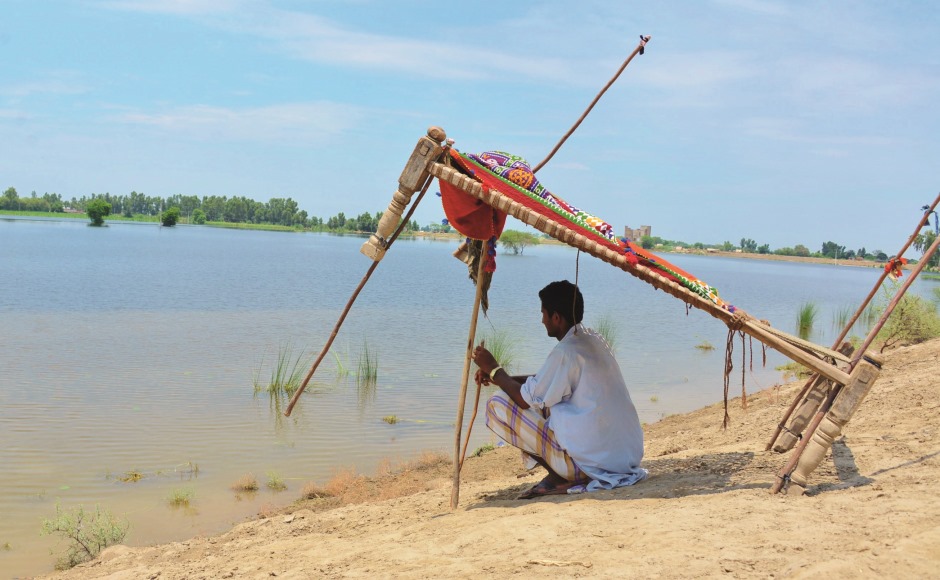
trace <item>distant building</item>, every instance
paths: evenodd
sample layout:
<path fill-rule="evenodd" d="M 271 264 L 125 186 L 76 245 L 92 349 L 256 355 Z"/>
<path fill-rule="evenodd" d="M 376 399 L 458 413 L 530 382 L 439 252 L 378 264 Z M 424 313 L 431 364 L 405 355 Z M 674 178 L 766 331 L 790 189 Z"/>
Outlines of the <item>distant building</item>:
<path fill-rule="evenodd" d="M 638 242 L 645 236 L 651 236 L 651 226 L 647 225 L 642 225 L 636 229 L 632 229 L 628 226 L 625 226 L 624 232 L 624 236 L 632 241 Z"/>

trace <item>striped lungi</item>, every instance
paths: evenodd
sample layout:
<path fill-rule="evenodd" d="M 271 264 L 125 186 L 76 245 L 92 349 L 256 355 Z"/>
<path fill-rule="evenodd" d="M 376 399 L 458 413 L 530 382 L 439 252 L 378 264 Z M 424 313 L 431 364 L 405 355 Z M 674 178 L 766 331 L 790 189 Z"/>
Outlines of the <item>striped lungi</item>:
<path fill-rule="evenodd" d="M 553 471 L 567 480 L 576 483 L 585 483 L 590 479 L 580 469 L 566 451 L 557 441 L 553 432 L 540 412 L 534 408 L 522 409 L 504 393 L 499 391 L 488 400 L 486 407 L 486 426 L 507 443 L 521 450 L 528 467 L 535 467 L 530 456 L 539 457 L 547 463 Z"/>

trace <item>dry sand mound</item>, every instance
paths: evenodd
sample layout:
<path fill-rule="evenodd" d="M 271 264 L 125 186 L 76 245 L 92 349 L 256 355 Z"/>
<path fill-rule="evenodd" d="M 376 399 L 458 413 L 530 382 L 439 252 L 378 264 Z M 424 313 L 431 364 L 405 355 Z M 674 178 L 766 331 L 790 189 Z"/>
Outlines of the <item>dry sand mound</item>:
<path fill-rule="evenodd" d="M 579 496 L 554 496 L 528 502 L 511 499 L 539 478 L 539 474 L 522 474 L 514 451 L 504 448 L 467 461 L 459 510 L 449 511 L 449 465 L 431 461 L 400 474 L 374 480 L 352 478 L 345 497 L 316 500 L 240 525 L 224 535 L 144 548 L 111 547 L 97 560 L 56 576 L 60 578 L 148 578 L 475 577 L 706 577 L 940 577 L 940 500 L 937 493 L 940 453 L 937 419 L 940 406 L 940 340 L 890 352 L 883 373 L 829 457 L 812 476 L 806 497 L 770 496 L 768 490 L 786 457 L 762 450 L 799 384 L 750 395 L 746 412 L 734 401 L 730 429 L 722 432 L 720 404 L 647 426 L 646 466 L 651 478 L 634 487 Z M 340 505 L 345 501 L 384 497 L 361 503 Z"/>

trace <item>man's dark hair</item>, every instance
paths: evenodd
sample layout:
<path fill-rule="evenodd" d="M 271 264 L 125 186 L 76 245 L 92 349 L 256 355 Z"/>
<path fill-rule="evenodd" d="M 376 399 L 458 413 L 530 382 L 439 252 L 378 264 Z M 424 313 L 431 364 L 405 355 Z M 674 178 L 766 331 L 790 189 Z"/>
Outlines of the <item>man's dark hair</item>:
<path fill-rule="evenodd" d="M 554 313 L 561 315 L 569 324 L 573 325 L 581 322 L 583 318 L 584 306 L 583 297 L 579 289 L 573 284 L 566 280 L 551 282 L 538 293 L 542 306 L 550 316 Z"/>

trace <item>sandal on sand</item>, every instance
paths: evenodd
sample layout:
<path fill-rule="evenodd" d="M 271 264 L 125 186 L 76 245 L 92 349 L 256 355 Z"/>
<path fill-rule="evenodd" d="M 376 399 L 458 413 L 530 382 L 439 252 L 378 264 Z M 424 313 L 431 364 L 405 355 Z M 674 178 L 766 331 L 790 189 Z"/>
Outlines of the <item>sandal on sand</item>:
<path fill-rule="evenodd" d="M 560 483 L 554 483 L 545 478 L 534 486 L 528 490 L 519 495 L 516 499 L 531 499 L 536 497 L 552 495 L 563 495 L 567 494 L 567 490 L 575 484 L 571 482 L 564 481 Z"/>

